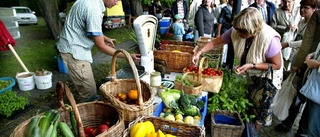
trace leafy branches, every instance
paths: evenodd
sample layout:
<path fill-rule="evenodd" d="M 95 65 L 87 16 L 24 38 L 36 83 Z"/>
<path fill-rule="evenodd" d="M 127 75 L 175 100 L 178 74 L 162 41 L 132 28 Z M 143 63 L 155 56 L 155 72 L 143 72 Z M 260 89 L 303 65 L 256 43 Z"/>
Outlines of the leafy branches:
<path fill-rule="evenodd" d="M 254 106 L 253 105 L 248 99 L 248 92 L 247 90 L 248 86 L 245 78 L 237 76 L 235 73 L 231 74 L 229 70 L 224 70 L 223 84 L 219 93 L 215 94 L 210 98 L 209 97 L 208 101 L 211 102 L 208 106 L 208 110 L 210 113 L 217 110 L 222 110 L 237 111 L 240 115 L 242 119 L 247 121 L 247 123 L 250 119 L 256 117 L 253 115 L 248 116 L 247 112 L 250 106 Z"/>

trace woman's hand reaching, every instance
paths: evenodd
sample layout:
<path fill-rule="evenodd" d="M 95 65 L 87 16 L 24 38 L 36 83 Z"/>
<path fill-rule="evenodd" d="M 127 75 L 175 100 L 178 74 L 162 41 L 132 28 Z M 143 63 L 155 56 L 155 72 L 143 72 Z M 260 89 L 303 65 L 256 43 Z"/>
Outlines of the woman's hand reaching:
<path fill-rule="evenodd" d="M 236 74 L 241 74 L 245 72 L 246 70 L 251 69 L 253 68 L 253 64 L 249 63 L 247 64 L 246 64 L 242 66 L 236 66 L 234 70 L 235 70 Z"/>

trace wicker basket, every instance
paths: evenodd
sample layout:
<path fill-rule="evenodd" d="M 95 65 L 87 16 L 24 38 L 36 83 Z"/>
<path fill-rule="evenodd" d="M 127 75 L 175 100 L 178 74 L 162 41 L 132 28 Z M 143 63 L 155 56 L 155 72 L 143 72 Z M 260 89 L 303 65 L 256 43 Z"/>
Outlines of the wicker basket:
<path fill-rule="evenodd" d="M 215 76 L 203 75 L 202 72 L 205 68 L 208 68 L 208 61 L 206 57 L 202 57 L 199 64 L 199 73 L 192 73 L 188 74 L 188 79 L 193 79 L 202 81 L 203 89 L 204 90 L 210 92 L 217 93 L 219 92 L 222 85 L 223 79 L 223 73 L 219 76 Z M 205 63 L 205 66 L 202 65 Z M 218 69 L 217 67 L 216 69 Z M 184 73 L 186 73 L 185 71 Z"/>
<path fill-rule="evenodd" d="M 153 113 L 153 108 L 154 94 L 151 89 L 148 83 L 145 82 L 141 80 L 139 80 L 138 72 L 132 59 L 130 55 L 127 51 L 121 49 L 116 51 L 112 59 L 112 64 L 111 73 L 112 77 L 111 81 L 105 83 L 100 86 L 100 90 L 102 91 L 103 98 L 101 99 L 105 102 L 109 102 L 122 112 L 124 119 L 125 124 L 128 125 L 128 124 L 139 116 L 144 115 L 152 115 Z M 117 79 L 116 74 L 115 68 L 116 64 L 116 61 L 117 55 L 121 52 L 126 56 L 133 71 L 134 77 L 134 79 Z M 138 89 L 139 105 L 132 105 L 122 102 L 116 98 L 114 97 L 120 93 L 128 93 L 128 92 L 133 89 Z"/>
<path fill-rule="evenodd" d="M 189 46 L 195 46 L 195 43 L 193 42 L 185 41 L 171 40 L 162 40 L 161 43 L 166 44 L 182 45 Z"/>
<path fill-rule="evenodd" d="M 198 50 L 202 49 L 206 44 L 216 38 L 207 38 L 202 36 L 198 38 L 197 44 Z M 205 53 L 210 54 L 222 54 L 223 50 L 223 46 L 222 46 L 215 48 Z"/>
<path fill-rule="evenodd" d="M 236 112 L 232 112 L 225 110 L 219 110 L 212 113 L 211 114 L 211 137 L 241 137 L 242 135 L 242 133 L 245 127 L 243 122 L 241 118 L 240 117 L 239 113 L 235 111 Z M 238 125 L 220 124 L 218 124 L 214 121 L 216 120 L 215 117 L 218 113 L 219 114 L 223 115 L 237 119 L 237 121 Z"/>
<path fill-rule="evenodd" d="M 203 87 L 201 82 L 199 81 L 188 79 L 188 80 L 193 86 L 193 87 L 185 85 L 183 82 L 184 80 L 187 76 L 187 75 L 191 73 L 192 72 L 186 72 L 188 73 L 184 73 L 182 77 L 180 82 L 175 81 L 174 84 L 174 89 L 184 90 L 183 91 L 185 92 L 183 93 L 190 94 L 200 96 L 202 95 L 202 91 Z"/>
<path fill-rule="evenodd" d="M 130 131 L 133 125 L 134 125 L 139 122 L 150 121 L 152 122 L 154 126 L 156 131 L 159 129 L 165 133 L 167 134 L 171 134 L 180 137 L 205 137 L 205 127 L 201 127 L 189 124 L 166 120 L 162 118 L 146 116 L 140 116 L 142 117 L 138 117 L 137 119 L 130 123 L 128 128 L 124 131 L 123 136 L 124 137 L 130 137 Z"/>
<path fill-rule="evenodd" d="M 102 133 L 96 136 L 99 137 L 104 137 L 108 136 L 111 137 L 118 136 L 122 136 L 123 132 L 125 129 L 123 118 L 121 114 L 113 105 L 101 102 L 101 101 L 90 102 L 86 103 L 81 103 L 76 105 L 73 96 L 71 92 L 67 86 L 61 82 L 57 82 L 57 89 L 59 100 L 59 104 L 61 108 L 57 110 L 60 112 L 60 121 L 64 121 L 70 126 L 68 127 L 72 127 L 70 121 L 69 113 L 69 109 L 68 109 L 64 107 L 64 103 L 62 97 L 62 93 L 64 89 L 65 91 L 68 99 L 75 113 L 75 114 L 77 121 L 78 126 L 79 136 L 84 137 L 85 137 L 85 135 L 83 127 L 90 127 L 97 128 L 101 123 L 103 119 L 103 118 L 110 117 L 114 119 L 114 125 L 108 129 L 108 131 Z M 28 124 L 31 120 L 33 117 L 25 121 L 16 127 L 10 137 L 20 137 L 24 134 Z M 43 115 L 43 113 L 42 113 L 37 116 L 39 116 Z"/>
<path fill-rule="evenodd" d="M 170 45 L 172 44 L 165 46 L 164 45 L 164 50 L 155 50 L 154 53 L 154 58 L 156 58 L 161 59 L 166 61 L 170 72 L 183 72 L 183 68 L 187 67 L 192 61 L 193 52 L 193 48 L 192 46 L 174 45 Z M 182 52 L 171 52 L 174 50 L 179 50 Z"/>

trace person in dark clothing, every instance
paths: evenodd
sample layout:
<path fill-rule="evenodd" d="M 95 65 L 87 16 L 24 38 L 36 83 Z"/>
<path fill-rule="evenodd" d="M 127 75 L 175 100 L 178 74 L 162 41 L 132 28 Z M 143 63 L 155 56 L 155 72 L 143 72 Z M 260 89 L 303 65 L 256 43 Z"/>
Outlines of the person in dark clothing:
<path fill-rule="evenodd" d="M 151 3 L 148 7 L 148 14 L 151 15 L 156 16 L 156 3 L 155 5 L 154 0 L 151 0 Z"/>
<path fill-rule="evenodd" d="M 162 18 L 162 8 L 160 0 L 159 0 L 156 5 L 156 16 L 158 19 L 158 20 Z"/>
<path fill-rule="evenodd" d="M 257 8 L 264 17 L 264 21 L 269 25 L 270 25 L 272 20 L 273 14 L 276 8 L 274 4 L 273 3 L 266 0 L 255 0 L 255 3 L 254 3 L 250 5 L 249 6 L 249 7 L 253 7 Z"/>
<path fill-rule="evenodd" d="M 219 37 L 225 32 L 233 26 L 231 25 L 232 19 L 232 13 L 233 1 L 235 0 L 229 0 L 228 4 L 226 5 L 228 6 L 223 7 L 221 11 L 220 16 L 217 20 L 218 20 L 218 29 L 216 37 Z"/>
<path fill-rule="evenodd" d="M 214 11 L 212 7 L 211 6 L 212 0 L 203 0 L 202 3 L 203 4 L 199 7 L 197 12 L 196 13 L 194 23 L 195 21 L 196 30 L 198 31 L 199 37 L 202 36 L 208 37 L 210 38 L 212 36 L 213 32 L 213 27 L 215 18 L 214 15 Z"/>
<path fill-rule="evenodd" d="M 184 22 L 185 29 L 188 29 L 188 27 L 186 27 L 188 23 L 189 11 L 189 7 L 186 0 L 177 0 L 172 3 L 171 12 L 171 17 L 173 17 L 177 14 L 179 14 L 182 19 L 183 24 Z M 179 11 L 180 10 L 177 9 L 184 9 Z"/>

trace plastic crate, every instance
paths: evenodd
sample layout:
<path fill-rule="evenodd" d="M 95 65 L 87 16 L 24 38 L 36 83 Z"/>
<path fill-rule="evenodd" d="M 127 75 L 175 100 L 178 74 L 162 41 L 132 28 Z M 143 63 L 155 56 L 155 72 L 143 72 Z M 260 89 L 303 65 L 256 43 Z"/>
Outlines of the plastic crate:
<path fill-rule="evenodd" d="M 1 90 L 0 89 L 0 94 L 4 92 L 9 90 L 12 91 L 12 88 L 16 83 L 14 79 L 10 77 L 2 77 L 1 79 L 0 77 L 0 81 L 11 81 L 11 84 L 5 88 Z"/>
<path fill-rule="evenodd" d="M 160 27 L 160 34 L 163 35 L 168 31 L 166 30 L 170 27 Z"/>
<path fill-rule="evenodd" d="M 201 120 L 200 125 L 201 127 L 204 126 L 204 121 L 206 116 L 207 110 L 208 97 L 207 95 L 205 96 L 200 97 L 202 98 L 198 98 L 201 99 L 205 103 L 203 108 L 200 110 L 201 116 Z M 165 107 L 164 103 L 162 102 L 161 102 L 154 113 L 153 112 L 153 116 L 159 117 L 161 112 L 162 112 Z"/>

